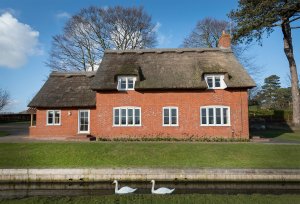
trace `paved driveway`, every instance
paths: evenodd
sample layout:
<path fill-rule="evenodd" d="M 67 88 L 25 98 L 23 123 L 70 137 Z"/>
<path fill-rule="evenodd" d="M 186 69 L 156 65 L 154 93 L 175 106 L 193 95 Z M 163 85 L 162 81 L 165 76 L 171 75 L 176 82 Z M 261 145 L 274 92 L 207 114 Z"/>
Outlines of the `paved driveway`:
<path fill-rule="evenodd" d="M 0 142 L 17 142 L 27 140 L 27 139 L 29 132 L 29 128 L 30 124 L 28 123 L 0 123 L 0 131 L 4 131 L 9 133 L 9 135 L 7 136 L 0 137 Z"/>

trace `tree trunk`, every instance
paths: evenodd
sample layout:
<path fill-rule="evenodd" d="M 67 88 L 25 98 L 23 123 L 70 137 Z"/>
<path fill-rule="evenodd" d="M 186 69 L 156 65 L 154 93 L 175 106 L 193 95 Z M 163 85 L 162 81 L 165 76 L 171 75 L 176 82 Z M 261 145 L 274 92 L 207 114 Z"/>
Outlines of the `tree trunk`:
<path fill-rule="evenodd" d="M 292 40 L 291 30 L 290 26 L 289 19 L 283 19 L 282 26 L 281 24 L 282 31 L 284 38 L 283 37 L 284 45 L 284 51 L 289 63 L 291 78 L 291 84 L 293 111 L 293 123 L 296 127 L 300 125 L 300 105 L 299 96 L 298 81 L 298 77 L 295 59 L 294 58 Z"/>

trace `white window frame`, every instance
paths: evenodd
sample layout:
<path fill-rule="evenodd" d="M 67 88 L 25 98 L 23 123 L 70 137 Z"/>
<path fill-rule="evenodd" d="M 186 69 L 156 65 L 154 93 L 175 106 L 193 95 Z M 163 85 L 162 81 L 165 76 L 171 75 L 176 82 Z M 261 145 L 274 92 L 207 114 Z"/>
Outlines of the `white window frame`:
<path fill-rule="evenodd" d="M 231 126 L 231 120 L 230 111 L 230 107 L 228 106 L 210 105 L 212 106 L 204 106 L 200 107 L 200 126 Z M 220 108 L 221 110 L 221 124 L 216 124 L 216 108 Z M 208 110 L 209 108 L 213 108 L 213 110 L 214 124 L 209 124 L 209 115 Z M 226 124 L 222 124 L 224 123 L 223 110 L 225 108 L 229 109 L 228 110 L 228 114 L 227 119 L 228 123 Z M 206 124 L 203 124 L 202 121 L 202 109 L 206 109 Z"/>
<path fill-rule="evenodd" d="M 223 89 L 227 88 L 227 86 L 224 80 L 224 75 L 220 74 L 206 74 L 205 77 L 205 79 L 208 89 Z M 215 81 L 216 77 L 220 77 L 220 87 L 215 87 Z M 209 87 L 208 80 L 208 78 L 212 78 L 213 82 L 213 86 L 211 87 Z"/>
<path fill-rule="evenodd" d="M 167 107 L 163 107 L 162 110 L 162 126 L 175 126 L 173 127 L 179 126 L 179 114 L 178 107 L 172 106 L 165 106 Z M 176 118 L 177 124 L 172 124 L 171 120 L 172 118 L 171 113 L 171 109 L 176 109 L 176 116 L 177 116 Z M 169 110 L 169 124 L 164 124 L 164 110 L 167 109 Z"/>
<path fill-rule="evenodd" d="M 47 126 L 57 126 L 61 125 L 61 117 L 62 119 L 61 114 L 61 110 L 47 110 L 46 121 Z M 49 112 L 52 112 L 53 114 L 53 118 L 52 123 L 47 123 L 49 122 L 48 118 L 49 116 Z M 55 112 L 58 112 L 59 114 L 59 123 L 55 123 Z"/>
<path fill-rule="evenodd" d="M 78 110 L 78 133 L 80 134 L 84 133 L 85 135 L 85 133 L 89 134 L 90 132 L 90 122 L 91 124 L 90 117 L 90 110 L 88 109 L 82 109 Z M 88 130 L 86 131 L 81 131 L 80 128 L 80 114 L 81 112 L 85 112 L 86 110 L 88 113 Z"/>
<path fill-rule="evenodd" d="M 113 127 L 138 127 L 142 126 L 142 114 L 141 107 L 131 106 L 122 106 L 120 107 L 114 107 L 113 110 Z M 121 109 L 126 109 L 126 124 L 121 124 Z M 133 109 L 133 116 L 132 114 L 133 120 L 133 124 L 128 124 L 128 109 Z M 140 113 L 140 124 L 135 124 L 135 110 L 138 109 Z M 118 109 L 119 111 L 119 124 L 115 124 L 115 110 Z"/>
<path fill-rule="evenodd" d="M 118 82 L 117 89 L 120 91 L 134 90 L 135 87 L 136 77 L 132 76 L 118 76 Z M 128 88 L 128 80 L 131 79 L 133 80 L 133 88 Z M 126 87 L 125 89 L 121 88 L 121 81 L 122 79 L 126 81 Z"/>

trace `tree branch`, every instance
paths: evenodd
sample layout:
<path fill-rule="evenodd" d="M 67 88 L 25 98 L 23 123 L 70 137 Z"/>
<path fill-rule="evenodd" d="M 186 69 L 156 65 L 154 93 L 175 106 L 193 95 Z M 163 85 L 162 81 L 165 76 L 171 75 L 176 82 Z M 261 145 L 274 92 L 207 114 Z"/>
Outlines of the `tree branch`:
<path fill-rule="evenodd" d="M 297 17 L 293 19 L 288 22 L 290 23 L 299 19 L 300 19 L 300 17 Z"/>

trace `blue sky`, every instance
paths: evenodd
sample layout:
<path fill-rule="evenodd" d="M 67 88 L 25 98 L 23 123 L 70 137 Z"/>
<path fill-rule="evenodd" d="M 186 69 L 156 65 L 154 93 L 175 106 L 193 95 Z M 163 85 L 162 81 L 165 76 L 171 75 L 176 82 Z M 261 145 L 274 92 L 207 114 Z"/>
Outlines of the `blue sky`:
<path fill-rule="evenodd" d="M 0 88 L 7 90 L 11 96 L 12 102 L 4 111 L 18 112 L 26 109 L 28 103 L 41 87 L 50 73 L 49 68 L 45 65 L 51 45 L 52 36 L 61 33 L 64 25 L 68 17 L 78 12 L 81 8 L 88 7 L 92 5 L 104 7 L 119 5 L 128 7 L 133 6 L 143 6 L 146 12 L 151 15 L 154 23 L 160 25 L 158 32 L 158 47 L 163 48 L 174 48 L 179 47 L 183 40 L 191 31 L 195 26 L 197 21 L 206 17 L 211 17 L 228 20 L 226 14 L 232 9 L 237 8 L 237 1 L 203 0 L 147 0 L 133 1 L 125 0 L 121 1 L 111 0 L 86 0 L 82 1 L 66 0 L 0 0 Z M 255 80 L 260 84 L 264 78 L 272 74 L 276 74 L 280 76 L 283 85 L 287 85 L 289 72 L 288 63 L 283 52 L 283 36 L 278 28 L 269 38 L 264 39 L 263 46 L 253 45 L 248 54 L 255 57 L 255 63 L 263 69 L 259 78 Z M 300 29 L 293 31 L 294 49 L 296 59 L 296 63 L 300 66 Z M 7 41 L 7 38 L 12 41 Z"/>

